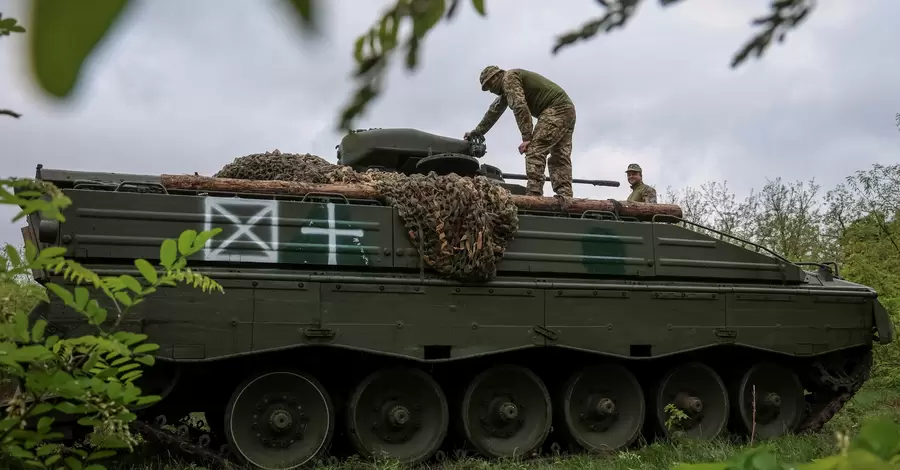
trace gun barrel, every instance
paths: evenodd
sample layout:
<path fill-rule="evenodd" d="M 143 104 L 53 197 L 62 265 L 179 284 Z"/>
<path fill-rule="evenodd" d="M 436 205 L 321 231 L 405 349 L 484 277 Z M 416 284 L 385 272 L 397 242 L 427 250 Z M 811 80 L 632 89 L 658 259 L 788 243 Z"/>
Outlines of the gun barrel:
<path fill-rule="evenodd" d="M 589 184 L 595 186 L 616 187 L 620 187 L 620 182 L 616 181 L 606 180 L 599 180 L 577 179 L 577 178 L 572 180 L 573 183 L 580 184 Z M 502 173 L 502 177 L 505 179 L 520 180 L 528 180 L 527 176 L 522 174 Z"/>

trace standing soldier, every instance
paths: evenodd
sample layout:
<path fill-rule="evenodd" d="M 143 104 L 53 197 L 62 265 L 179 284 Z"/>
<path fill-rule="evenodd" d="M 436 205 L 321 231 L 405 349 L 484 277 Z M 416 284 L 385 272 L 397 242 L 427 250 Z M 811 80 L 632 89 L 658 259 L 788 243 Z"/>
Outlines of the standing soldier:
<path fill-rule="evenodd" d="M 657 194 L 654 188 L 644 183 L 642 179 L 642 168 L 637 164 L 633 163 L 628 166 L 626 171 L 627 179 L 633 190 L 626 200 L 632 202 L 657 203 Z"/>
<path fill-rule="evenodd" d="M 576 116 L 574 104 L 567 94 L 560 86 L 537 73 L 521 69 L 512 69 L 505 71 L 496 66 L 492 65 L 482 70 L 480 77 L 481 89 L 498 95 L 476 128 L 465 134 L 464 138 L 468 138 L 470 134 L 484 135 L 491 129 L 508 107 L 513 110 L 521 136 L 522 142 L 518 148 L 520 154 L 525 154 L 527 183 L 526 187 L 529 195 L 543 195 L 544 169 L 549 165 L 549 177 L 553 191 L 558 196 L 573 198 L 571 152 Z M 533 126 L 532 117 L 538 118 L 537 124 Z"/>

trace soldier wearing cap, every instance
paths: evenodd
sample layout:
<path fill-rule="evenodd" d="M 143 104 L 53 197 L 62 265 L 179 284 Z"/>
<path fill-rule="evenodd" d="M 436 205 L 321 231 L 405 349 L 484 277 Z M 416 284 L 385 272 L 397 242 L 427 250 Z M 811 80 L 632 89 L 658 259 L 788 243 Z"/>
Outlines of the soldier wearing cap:
<path fill-rule="evenodd" d="M 526 187 L 529 195 L 543 195 L 544 169 L 549 165 L 549 177 L 553 191 L 557 196 L 572 197 L 572 167 L 571 163 L 572 141 L 576 118 L 575 108 L 571 99 L 560 86 L 537 73 L 521 69 L 504 70 L 492 65 L 482 70 L 480 77 L 481 88 L 498 96 L 491 105 L 481 121 L 472 131 L 465 133 L 464 139 L 472 134 L 483 135 L 490 130 L 508 107 L 513 111 L 523 141 L 518 148 L 520 154 L 525 154 L 527 183 Z M 532 117 L 538 118 L 537 125 L 532 125 Z"/>
<path fill-rule="evenodd" d="M 627 178 L 632 190 L 631 194 L 628 196 L 627 201 L 636 202 L 650 203 L 657 204 L 657 194 L 655 188 L 644 183 L 642 179 L 642 169 L 637 163 L 633 163 L 627 166 L 626 172 Z"/>

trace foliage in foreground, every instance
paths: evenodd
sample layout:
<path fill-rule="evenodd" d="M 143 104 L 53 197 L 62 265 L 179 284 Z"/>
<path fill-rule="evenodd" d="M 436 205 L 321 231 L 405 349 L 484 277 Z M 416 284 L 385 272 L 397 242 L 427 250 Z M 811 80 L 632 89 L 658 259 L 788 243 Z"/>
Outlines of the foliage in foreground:
<path fill-rule="evenodd" d="M 159 396 L 145 396 L 135 383 L 142 375 L 142 367 L 154 365 L 153 352 L 160 346 L 146 341 L 147 335 L 118 330 L 131 310 L 160 288 L 184 285 L 202 288 L 205 292 L 224 291 L 215 281 L 186 267 L 187 257 L 200 250 L 219 229 L 207 232 L 184 231 L 178 239 L 165 239 L 160 248 L 160 272 L 148 261 L 138 258 L 134 263 L 144 282 L 128 275 L 101 277 L 78 263 L 64 258 L 65 247 L 53 247 L 40 250 L 30 241 L 26 241 L 24 255 L 8 244 L 0 257 L 0 285 L 19 282 L 18 277 L 40 270 L 62 275 L 65 281 L 76 286 L 71 290 L 56 283 L 46 283 L 47 290 L 83 317 L 93 334 L 67 338 L 45 334 L 48 324 L 43 318 L 32 321 L 20 302 L 0 302 L 0 375 L 3 381 L 2 410 L 0 414 L 0 450 L 5 456 L 30 467 L 46 469 L 101 470 L 105 468 L 97 462 L 115 455 L 118 448 L 133 451 L 137 442 L 128 424 L 136 418 L 133 409 L 155 403 Z M 66 220 L 60 212 L 72 202 L 51 184 L 29 180 L 0 180 L 0 204 L 17 205 L 21 209 L 12 221 L 39 212 L 44 219 Z M 54 426 L 59 415 L 80 416 L 77 423 L 93 430 L 88 435 L 91 451 L 62 445 L 59 441 L 65 436 Z M 41 301 L 50 302 L 45 290 L 34 289 Z M 92 297 L 90 287 L 106 296 L 102 301 Z"/>
<path fill-rule="evenodd" d="M 67 97 L 77 84 L 83 65 L 130 4 L 129 0 L 83 0 L 79 2 L 56 0 L 33 0 L 31 12 L 30 62 L 37 83 L 48 95 L 59 98 Z M 460 0 L 397 0 L 367 32 L 357 38 L 354 54 L 358 64 L 353 76 L 359 83 L 351 101 L 341 112 L 339 128 L 347 132 L 381 91 L 389 62 L 401 45 L 398 36 L 401 23 L 406 22 L 412 30 L 404 42 L 406 68 L 412 72 L 418 65 L 420 51 L 428 33 L 443 19 L 451 20 L 458 8 Z M 771 2 L 769 14 L 753 19 L 752 25 L 762 28 L 734 54 L 731 65 L 734 69 L 752 54 L 760 58 L 774 40 L 782 43 L 787 32 L 801 23 L 808 17 L 814 6 L 813 0 L 776 0 Z M 581 27 L 558 36 L 552 48 L 552 54 L 577 42 L 592 39 L 599 33 L 607 33 L 622 28 L 636 13 L 643 0 L 597 0 L 603 9 L 603 13 L 585 22 Z M 281 0 L 294 13 L 303 33 L 317 32 L 322 0 Z M 471 0 L 472 7 L 482 16 L 486 16 L 485 0 Z M 684 2 L 682 0 L 657 0 L 664 7 Z"/>
<path fill-rule="evenodd" d="M 700 464 L 680 464 L 674 470 L 735 470 L 739 469 L 754 470 L 810 470 L 867 469 L 872 470 L 887 469 L 896 469 L 900 464 L 900 425 L 888 419 L 880 418 L 865 422 L 858 433 L 852 440 L 847 434 L 839 433 L 838 442 L 839 452 L 835 455 L 807 463 L 791 463 L 780 461 L 768 446 L 761 446 L 753 448 L 748 451 L 730 458 L 724 462 Z"/>

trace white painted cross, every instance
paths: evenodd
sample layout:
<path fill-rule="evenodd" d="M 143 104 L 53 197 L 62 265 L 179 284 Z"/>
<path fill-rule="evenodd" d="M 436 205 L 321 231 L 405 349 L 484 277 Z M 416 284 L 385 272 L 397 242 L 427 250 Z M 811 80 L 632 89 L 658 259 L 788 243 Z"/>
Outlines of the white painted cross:
<path fill-rule="evenodd" d="M 360 229 L 335 229 L 335 209 L 333 203 L 327 203 L 328 223 L 328 228 L 312 227 L 301 227 L 301 233 L 311 235 L 327 235 L 329 251 L 328 260 L 329 265 L 337 265 L 336 247 L 338 236 L 343 236 L 361 238 L 364 236 L 364 231 Z"/>

